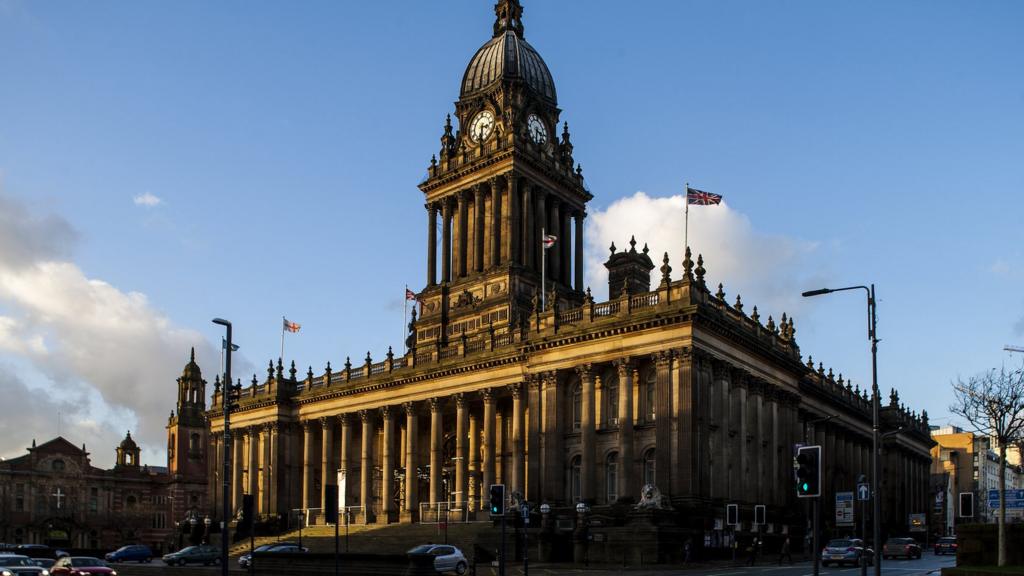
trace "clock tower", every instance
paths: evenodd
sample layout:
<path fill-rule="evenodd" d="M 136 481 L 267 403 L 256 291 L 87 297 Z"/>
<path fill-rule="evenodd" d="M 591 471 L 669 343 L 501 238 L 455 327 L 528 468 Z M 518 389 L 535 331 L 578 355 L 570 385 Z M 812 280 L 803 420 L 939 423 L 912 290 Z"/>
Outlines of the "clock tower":
<path fill-rule="evenodd" d="M 525 39 L 520 0 L 498 0 L 492 37 L 476 52 L 465 71 L 454 113 L 458 128 L 454 128 L 450 114 L 445 123 L 439 152 L 431 159 L 427 178 L 418 186 L 425 196 L 427 216 L 427 284 L 418 296 L 422 315 L 414 321 L 410 344 L 417 347 L 439 344 L 482 330 L 492 330 L 499 336 L 525 327 L 542 302 L 549 310 L 576 307 L 583 301 L 583 228 L 586 204 L 592 197 L 584 185 L 581 168 L 575 164 L 567 123 L 561 125 L 554 81 L 543 59 Z"/>

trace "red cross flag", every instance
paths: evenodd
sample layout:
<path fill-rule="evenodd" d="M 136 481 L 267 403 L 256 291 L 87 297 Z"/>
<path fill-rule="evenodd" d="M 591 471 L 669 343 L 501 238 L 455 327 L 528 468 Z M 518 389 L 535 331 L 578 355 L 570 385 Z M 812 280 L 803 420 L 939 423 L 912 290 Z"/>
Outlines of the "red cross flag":
<path fill-rule="evenodd" d="M 301 329 L 301 325 L 297 323 L 287 320 L 285 317 L 283 320 L 283 330 L 293 333 L 297 333 Z"/>
<path fill-rule="evenodd" d="M 557 236 L 552 235 L 548 234 L 545 234 L 542 240 L 542 244 L 544 249 L 550 248 L 555 244 L 557 240 Z"/>

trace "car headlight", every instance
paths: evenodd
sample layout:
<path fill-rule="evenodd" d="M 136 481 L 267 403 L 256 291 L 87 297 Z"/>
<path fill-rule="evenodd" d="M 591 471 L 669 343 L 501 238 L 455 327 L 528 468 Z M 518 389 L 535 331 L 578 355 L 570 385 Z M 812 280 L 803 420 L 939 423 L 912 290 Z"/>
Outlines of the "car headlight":
<path fill-rule="evenodd" d="M 13 574 L 11 571 L 7 570 L 2 570 L 4 571 L 0 572 L 0 575 L 5 576 L 13 576 Z"/>
<path fill-rule="evenodd" d="M 117 572 L 112 570 L 110 574 L 112 575 L 110 576 L 117 576 Z"/>
<path fill-rule="evenodd" d="M 41 572 L 41 576 L 49 576 L 49 572 L 47 569 L 43 569 Z"/>

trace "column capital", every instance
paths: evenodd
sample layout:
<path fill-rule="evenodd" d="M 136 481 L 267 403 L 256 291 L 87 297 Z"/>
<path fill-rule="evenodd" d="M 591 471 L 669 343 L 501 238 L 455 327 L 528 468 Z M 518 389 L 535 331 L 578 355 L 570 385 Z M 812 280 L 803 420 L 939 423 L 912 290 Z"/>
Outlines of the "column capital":
<path fill-rule="evenodd" d="M 346 427 L 351 424 L 351 413 L 340 413 L 336 417 L 341 426 Z"/>
<path fill-rule="evenodd" d="M 522 393 L 524 388 L 524 383 L 515 383 L 507 386 L 514 399 L 518 400 L 522 397 Z"/>
<path fill-rule="evenodd" d="M 386 420 L 390 420 L 394 415 L 393 406 L 389 405 L 385 405 L 378 408 L 381 415 L 382 419 Z"/>
<path fill-rule="evenodd" d="M 545 379 L 541 373 L 536 374 L 531 374 L 526 376 L 526 380 L 525 382 L 527 387 L 532 390 L 535 389 L 539 389 Z"/>
<path fill-rule="evenodd" d="M 656 352 L 651 355 L 651 358 L 659 368 L 668 365 L 671 360 L 677 355 L 677 352 L 673 350 L 664 350 Z"/>
<path fill-rule="evenodd" d="M 260 430 L 261 434 L 265 434 L 270 433 L 271 430 L 276 426 L 276 422 L 267 422 L 260 425 Z"/>
<path fill-rule="evenodd" d="M 443 409 L 444 405 L 444 398 L 440 397 L 432 397 L 428 401 L 430 408 L 431 413 L 435 413 L 439 412 Z"/>
<path fill-rule="evenodd" d="M 310 429 L 312 425 L 312 420 L 310 419 L 299 420 L 299 425 L 300 425 L 304 433 L 309 433 Z"/>
<path fill-rule="evenodd" d="M 372 415 L 370 409 L 363 409 L 358 411 L 359 416 L 361 421 L 364 425 L 368 424 L 372 422 Z"/>
<path fill-rule="evenodd" d="M 481 397 L 485 404 L 493 404 L 495 397 L 493 390 L 490 388 L 485 388 L 481 390 L 480 389 L 479 393 Z"/>
<path fill-rule="evenodd" d="M 417 411 L 415 402 L 411 402 L 406 402 L 402 404 L 402 405 L 407 416 L 417 416 Z"/>
<path fill-rule="evenodd" d="M 630 372 L 636 367 L 636 362 L 630 356 L 618 359 L 612 361 L 613 365 L 617 370 L 620 378 L 624 378 L 628 376 Z"/>
<path fill-rule="evenodd" d="M 320 422 L 322 428 L 326 430 L 330 427 L 331 423 L 331 418 L 329 417 L 325 416 L 319 418 L 319 422 Z"/>
<path fill-rule="evenodd" d="M 466 405 L 466 399 L 465 394 L 460 392 L 453 395 L 456 405 L 457 409 L 464 409 Z"/>
<path fill-rule="evenodd" d="M 579 365 L 574 368 L 578 375 L 583 379 L 588 379 L 592 377 L 592 365 L 589 363 L 584 363 L 586 364 Z"/>

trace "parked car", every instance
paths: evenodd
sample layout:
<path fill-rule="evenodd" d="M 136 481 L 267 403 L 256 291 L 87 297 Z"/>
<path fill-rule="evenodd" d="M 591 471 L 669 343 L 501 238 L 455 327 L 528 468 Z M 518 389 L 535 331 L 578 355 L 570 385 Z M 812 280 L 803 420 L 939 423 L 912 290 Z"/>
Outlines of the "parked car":
<path fill-rule="evenodd" d="M 117 576 L 117 572 L 108 566 L 104 561 L 94 557 L 77 557 L 65 556 L 58 559 L 50 570 L 50 575 L 61 576 Z"/>
<path fill-rule="evenodd" d="M 937 555 L 956 554 L 958 546 L 955 535 L 954 537 L 942 537 L 937 540 L 934 546 L 934 553 Z"/>
<path fill-rule="evenodd" d="M 164 555 L 162 559 L 169 566 L 174 565 L 183 566 L 187 564 L 200 564 L 207 565 L 220 563 L 220 549 L 210 546 L 200 545 L 202 546 L 190 546 L 178 551 Z"/>
<path fill-rule="evenodd" d="M 253 552 L 268 553 L 301 553 L 308 552 L 307 548 L 298 546 L 297 544 L 289 542 L 274 542 L 276 543 L 265 544 L 255 548 Z M 240 567 L 247 570 L 251 564 L 251 554 L 247 552 L 239 557 L 238 562 Z"/>
<path fill-rule="evenodd" d="M 452 572 L 461 575 L 466 573 L 468 565 L 467 561 L 461 550 L 454 546 L 439 544 L 428 544 L 415 547 L 406 552 L 411 562 L 417 565 L 428 566 L 432 565 L 435 571 L 439 573 Z"/>
<path fill-rule="evenodd" d="M 55 563 L 55 559 L 49 558 L 31 558 L 32 561 L 37 565 L 44 568 L 50 569 L 53 565 Z"/>
<path fill-rule="evenodd" d="M 864 557 L 869 565 L 873 564 L 874 551 L 864 545 L 863 541 L 859 539 L 854 538 L 850 539 L 836 539 L 830 540 L 822 551 L 821 560 L 822 566 L 828 566 L 833 563 L 838 565 L 849 564 L 856 566 L 859 565 L 861 558 Z"/>
<path fill-rule="evenodd" d="M 910 559 L 921 558 L 922 554 L 922 550 L 919 544 L 912 538 L 889 538 L 885 543 L 883 547 L 883 558 L 890 558 L 903 557 Z"/>
<path fill-rule="evenodd" d="M 49 576 L 50 572 L 45 568 L 38 566 L 26 555 L 4 553 L 0 555 L 0 574 L 7 576 Z"/>
<path fill-rule="evenodd" d="M 150 563 L 154 555 L 152 551 L 147 545 L 135 544 L 137 545 L 127 545 L 105 555 L 105 560 L 112 563 L 133 561 L 136 562 L 143 562 Z"/>

